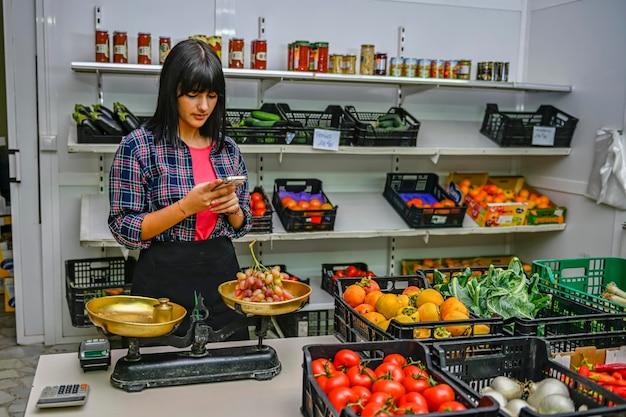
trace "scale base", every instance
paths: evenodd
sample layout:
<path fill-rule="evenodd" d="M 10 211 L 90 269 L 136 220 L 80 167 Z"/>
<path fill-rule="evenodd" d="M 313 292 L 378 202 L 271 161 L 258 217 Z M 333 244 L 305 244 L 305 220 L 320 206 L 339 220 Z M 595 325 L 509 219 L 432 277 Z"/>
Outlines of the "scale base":
<path fill-rule="evenodd" d="M 269 346 L 259 344 L 251 346 L 242 346 L 229 348 L 207 349 L 205 357 L 191 357 L 189 351 L 142 354 L 139 360 L 135 361 L 128 360 L 124 357 L 118 360 L 110 379 L 112 385 L 128 392 L 139 392 L 146 388 L 204 383 L 246 379 L 268 380 L 279 374 L 282 369 L 275 350 Z"/>

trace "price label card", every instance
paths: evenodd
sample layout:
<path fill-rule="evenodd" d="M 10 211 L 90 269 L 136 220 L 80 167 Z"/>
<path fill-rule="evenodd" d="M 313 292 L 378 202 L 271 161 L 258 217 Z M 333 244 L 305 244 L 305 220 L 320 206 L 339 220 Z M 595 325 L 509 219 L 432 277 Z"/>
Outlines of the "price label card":
<path fill-rule="evenodd" d="M 534 126 L 533 131 L 532 144 L 542 146 L 554 146 L 554 140 L 555 132 L 556 128 L 552 127 Z"/>
<path fill-rule="evenodd" d="M 340 131 L 329 130 L 323 129 L 314 129 L 313 146 L 314 149 L 332 150 L 339 151 Z"/>

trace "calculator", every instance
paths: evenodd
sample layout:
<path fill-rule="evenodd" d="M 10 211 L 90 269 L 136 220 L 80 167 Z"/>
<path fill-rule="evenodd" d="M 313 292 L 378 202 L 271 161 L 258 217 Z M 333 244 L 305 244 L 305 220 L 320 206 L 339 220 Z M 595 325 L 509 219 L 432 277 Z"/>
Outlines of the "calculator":
<path fill-rule="evenodd" d="M 80 384 L 70 384 L 64 385 L 46 386 L 41 393 L 36 405 L 39 408 L 65 407 L 78 406 L 85 404 L 89 391 L 89 386 L 85 383 Z"/>

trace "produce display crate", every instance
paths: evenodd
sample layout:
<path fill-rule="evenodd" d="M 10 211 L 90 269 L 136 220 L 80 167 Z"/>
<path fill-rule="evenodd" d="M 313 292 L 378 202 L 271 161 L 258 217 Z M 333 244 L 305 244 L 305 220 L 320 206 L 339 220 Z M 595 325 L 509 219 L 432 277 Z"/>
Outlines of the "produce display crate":
<path fill-rule="evenodd" d="M 477 394 L 491 383 L 492 379 L 497 376 L 505 376 L 522 381 L 539 381 L 548 377 L 559 379 L 568 385 L 571 397 L 578 412 L 554 414 L 561 417 L 604 416 L 623 414 L 626 410 L 626 400 L 553 360 L 549 352 L 548 342 L 540 338 L 531 336 L 515 337 L 488 338 L 460 341 L 449 339 L 436 341 L 430 349 L 433 363 L 439 366 L 445 374 L 451 377 L 461 386 Z M 520 416 L 541 416 L 536 412 L 525 406 L 520 412 Z M 589 408 L 585 411 L 577 409 L 583 405 Z M 501 416 L 506 416 L 505 412 L 500 412 Z"/>
<path fill-rule="evenodd" d="M 354 262 L 350 263 L 326 263 L 322 264 L 321 279 L 321 288 L 333 296 L 337 290 L 337 279 L 344 279 L 342 278 L 333 278 L 337 271 L 346 269 L 348 266 L 352 266 L 356 267 L 360 271 L 366 272 L 369 270 L 367 264 L 362 262 Z M 345 277 L 348 278 L 356 278 L 354 277 Z"/>
<path fill-rule="evenodd" d="M 597 258 L 578 258 L 543 260 L 535 260 L 532 265 L 534 273 L 538 273 L 540 277 L 540 283 L 545 287 L 546 291 L 557 290 L 565 297 L 603 312 L 614 313 L 622 313 L 626 311 L 626 307 L 600 297 L 608 284 L 614 282 L 621 290 L 626 290 L 626 259 L 610 257 L 599 257 Z"/>
<path fill-rule="evenodd" d="M 538 207 L 528 208 L 525 221 L 525 224 L 530 225 L 559 224 L 564 224 L 567 212 L 567 208 L 556 204 L 550 199 L 549 207 L 538 208 Z M 544 195 L 533 187 L 526 183 L 523 187 L 531 193 L 534 193 L 539 196 Z"/>
<path fill-rule="evenodd" d="M 472 257 L 436 259 L 429 258 L 425 259 L 405 259 L 401 260 L 401 267 L 402 275 L 413 275 L 419 272 L 424 274 L 429 283 L 432 283 L 434 270 L 437 269 L 445 275 L 449 277 L 451 273 L 462 272 L 465 268 L 470 267 L 477 274 L 482 274 L 490 265 L 499 266 L 508 266 L 514 255 L 501 255 L 499 256 L 482 256 Z M 528 265 L 529 271 L 532 266 Z"/>
<path fill-rule="evenodd" d="M 255 187 L 252 192 L 258 192 L 263 195 L 263 199 L 265 203 L 267 208 L 265 214 L 262 216 L 252 216 L 251 220 L 252 222 L 252 227 L 249 233 L 271 233 L 273 229 L 272 216 L 273 211 L 272 206 L 265 192 L 264 191 L 263 187 Z"/>
<path fill-rule="evenodd" d="M 477 325 L 485 325 L 489 327 L 487 334 L 492 335 L 504 335 L 503 328 L 503 321 L 502 317 L 486 318 L 481 318 L 474 316 L 467 320 L 455 320 L 407 323 L 400 323 L 392 319 L 386 331 L 375 325 L 360 314 L 343 300 L 343 293 L 348 286 L 359 282 L 361 278 L 344 278 L 337 281 L 337 292 L 334 296 L 335 300 L 335 333 L 338 338 L 346 342 L 395 340 L 404 339 L 419 339 L 420 342 L 429 343 L 435 340 L 435 332 L 437 328 L 448 326 L 468 326 L 468 335 L 453 337 L 462 338 L 484 337 L 485 334 L 474 335 L 474 331 L 478 329 Z M 401 294 L 405 287 L 414 286 L 423 289 L 430 287 L 423 274 L 412 276 L 378 277 L 374 279 L 380 286 L 382 292 L 387 293 Z"/>
<path fill-rule="evenodd" d="M 77 136 L 77 143 L 96 144 L 119 144 L 125 135 L 97 134 L 87 127 L 79 125 L 76 126 Z M 144 116 L 138 116 L 141 123 L 145 123 L 149 118 Z"/>
<path fill-rule="evenodd" d="M 319 310 L 317 311 L 301 311 L 275 316 L 274 319 L 285 337 L 298 337 L 317 336 L 332 335 L 334 332 L 334 314 L 333 310 Z"/>
<path fill-rule="evenodd" d="M 400 107 L 392 107 L 386 113 L 368 112 L 357 112 L 353 106 L 345 106 L 345 110 L 351 118 L 355 124 L 355 132 L 354 145 L 361 146 L 396 146 L 404 147 L 417 145 L 417 138 L 421 123 L 413 116 L 404 109 Z M 378 118 L 387 114 L 391 114 L 398 115 L 406 129 L 404 130 L 386 130 L 382 128 L 374 127 L 373 123 L 377 122 Z"/>
<path fill-rule="evenodd" d="M 397 353 L 416 361 L 420 360 L 431 377 L 439 383 L 445 383 L 451 386 L 455 393 L 455 400 L 460 402 L 467 407 L 467 410 L 453 412 L 455 416 L 464 417 L 495 417 L 498 413 L 498 405 L 489 397 L 482 398 L 470 390 L 461 387 L 453 381 L 430 362 L 429 354 L 421 344 L 415 341 L 386 341 L 381 342 L 373 342 L 345 344 L 311 344 L 303 347 L 304 358 L 303 363 L 303 389 L 301 411 L 305 417 L 336 417 L 340 416 L 358 417 L 350 407 L 345 408 L 340 412 L 335 409 L 324 392 L 320 388 L 314 377 L 312 369 L 312 363 L 315 359 L 324 358 L 332 359 L 339 350 L 347 348 L 355 351 L 360 354 L 363 359 L 368 361 L 368 367 L 373 369 L 382 363 L 384 357 L 392 353 Z M 449 412 L 444 413 L 429 413 L 428 416 L 450 416 Z"/>
<path fill-rule="evenodd" d="M 525 224 L 528 208 L 528 202 L 516 202 L 488 203 L 481 205 L 468 194 L 465 199 L 467 206 L 467 213 L 480 227 L 496 227 L 519 226 Z M 524 185 L 524 176 L 498 176 L 489 178 L 488 184 L 493 184 L 504 190 L 511 190 L 516 194 L 521 190 Z"/>
<path fill-rule="evenodd" d="M 273 197 L 272 203 L 286 231 L 291 232 L 322 231 L 333 231 L 338 207 L 333 205 L 333 209 L 296 210 L 292 210 L 283 206 L 281 200 L 281 195 L 285 192 L 316 194 L 321 196 L 324 203 L 331 203 L 327 196 L 322 192 L 322 181 L 315 179 L 275 179 Z"/>
<path fill-rule="evenodd" d="M 511 146 L 533 146 L 533 135 L 534 127 L 555 127 L 553 147 L 569 147 L 577 124 L 578 119 L 550 105 L 542 105 L 534 112 L 526 112 L 500 111 L 497 104 L 488 103 L 485 112 L 480 132 L 499 145 L 504 147 Z"/>
<path fill-rule="evenodd" d="M 287 130 L 288 122 L 281 114 L 276 104 L 270 103 L 264 103 L 260 109 L 226 109 L 226 119 L 227 121 L 226 134 L 239 144 L 288 144 L 289 135 Z M 278 115 L 282 120 L 276 122 L 270 127 L 263 127 L 247 126 L 243 125 L 244 119 L 249 118 L 254 110 L 258 110 Z"/>
<path fill-rule="evenodd" d="M 305 144 L 313 145 L 314 131 L 316 128 L 340 131 L 339 146 L 349 146 L 353 144 L 355 140 L 355 123 L 342 107 L 338 105 L 328 105 L 324 111 L 298 110 L 292 110 L 287 103 L 279 103 L 277 106 L 283 117 L 289 121 L 289 132 L 294 135 L 295 141 L 304 141 Z"/>
<path fill-rule="evenodd" d="M 411 228 L 429 228 L 462 227 L 467 206 L 432 208 L 425 208 L 407 205 L 407 201 L 414 197 L 418 197 L 427 203 L 451 198 L 438 183 L 439 179 L 437 175 L 432 173 L 387 173 L 386 183 L 383 194 L 384 197 Z"/>
<path fill-rule="evenodd" d="M 134 269 L 136 261 L 130 256 L 127 260 L 123 257 L 111 257 L 107 258 L 96 258 L 69 260 L 65 260 L 66 284 L 66 296 L 73 327 L 89 327 L 93 326 L 84 307 L 89 300 L 110 295 L 130 294 Z"/>
<path fill-rule="evenodd" d="M 565 334 L 546 337 L 543 338 L 549 342 L 549 347 L 552 354 L 572 352 L 580 348 L 588 346 L 592 346 L 598 349 L 618 348 L 626 344 L 626 331 L 611 331 L 607 332 L 596 332 L 584 334 L 570 335 Z M 616 316 L 608 317 L 599 317 L 601 321 L 614 323 L 625 318 Z"/>

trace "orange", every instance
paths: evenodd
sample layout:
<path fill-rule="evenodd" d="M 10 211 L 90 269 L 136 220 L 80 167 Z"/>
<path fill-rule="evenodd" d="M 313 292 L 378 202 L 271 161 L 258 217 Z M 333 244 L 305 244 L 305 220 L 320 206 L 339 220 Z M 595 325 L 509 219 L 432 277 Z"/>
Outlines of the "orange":
<path fill-rule="evenodd" d="M 436 290 L 432 288 L 427 288 L 420 292 L 416 300 L 416 304 L 418 307 L 425 303 L 429 302 L 433 303 L 437 306 L 440 306 L 444 301 L 443 295 Z"/>
<path fill-rule="evenodd" d="M 323 203 L 320 207 L 320 209 L 325 210 L 332 210 L 334 207 L 329 203 Z"/>
<path fill-rule="evenodd" d="M 347 287 L 342 296 L 344 300 L 349 305 L 354 308 L 359 305 L 363 303 L 366 295 L 365 290 L 360 285 L 352 284 Z"/>
<path fill-rule="evenodd" d="M 471 186 L 471 180 L 467 179 L 462 179 L 459 184 L 462 187 L 467 187 Z"/>
<path fill-rule="evenodd" d="M 379 290 L 375 290 L 370 292 L 365 296 L 364 303 L 369 305 L 376 306 L 377 301 L 383 294 L 383 292 Z"/>
<path fill-rule="evenodd" d="M 293 198 L 289 197 L 283 197 L 285 198 L 281 199 L 282 205 L 286 208 L 293 210 L 294 210 L 297 205 L 297 203 Z"/>
<path fill-rule="evenodd" d="M 355 307 L 356 312 L 360 314 L 365 315 L 370 312 L 375 311 L 376 311 L 374 306 L 364 303 L 361 304 Z"/>
<path fill-rule="evenodd" d="M 449 297 L 444 301 L 440 307 L 440 316 L 442 320 L 446 320 L 447 315 L 452 312 L 461 312 L 469 317 L 469 312 L 465 305 L 456 297 Z"/>
<path fill-rule="evenodd" d="M 437 305 L 431 302 L 427 302 L 418 307 L 418 311 L 420 319 L 420 322 L 424 322 L 439 321 L 439 313 Z"/>
<path fill-rule="evenodd" d="M 377 300 L 376 305 L 376 310 L 384 315 L 386 319 L 390 319 L 394 317 L 399 309 L 403 306 L 402 305 L 396 294 L 390 293 L 385 293 Z"/>
<path fill-rule="evenodd" d="M 315 198 L 314 198 L 309 201 L 310 208 L 314 209 L 321 208 L 322 204 L 322 203 L 319 199 Z"/>
<path fill-rule="evenodd" d="M 297 210 L 306 210 L 310 208 L 310 205 L 308 201 L 304 200 L 301 200 L 297 202 Z"/>
<path fill-rule="evenodd" d="M 450 326 L 446 326 L 446 330 L 451 333 L 452 336 L 460 336 L 468 334 L 471 330 L 469 325 L 452 325 Z M 469 319 L 468 315 L 458 311 L 452 311 L 447 315 L 445 320 L 467 320 Z"/>

